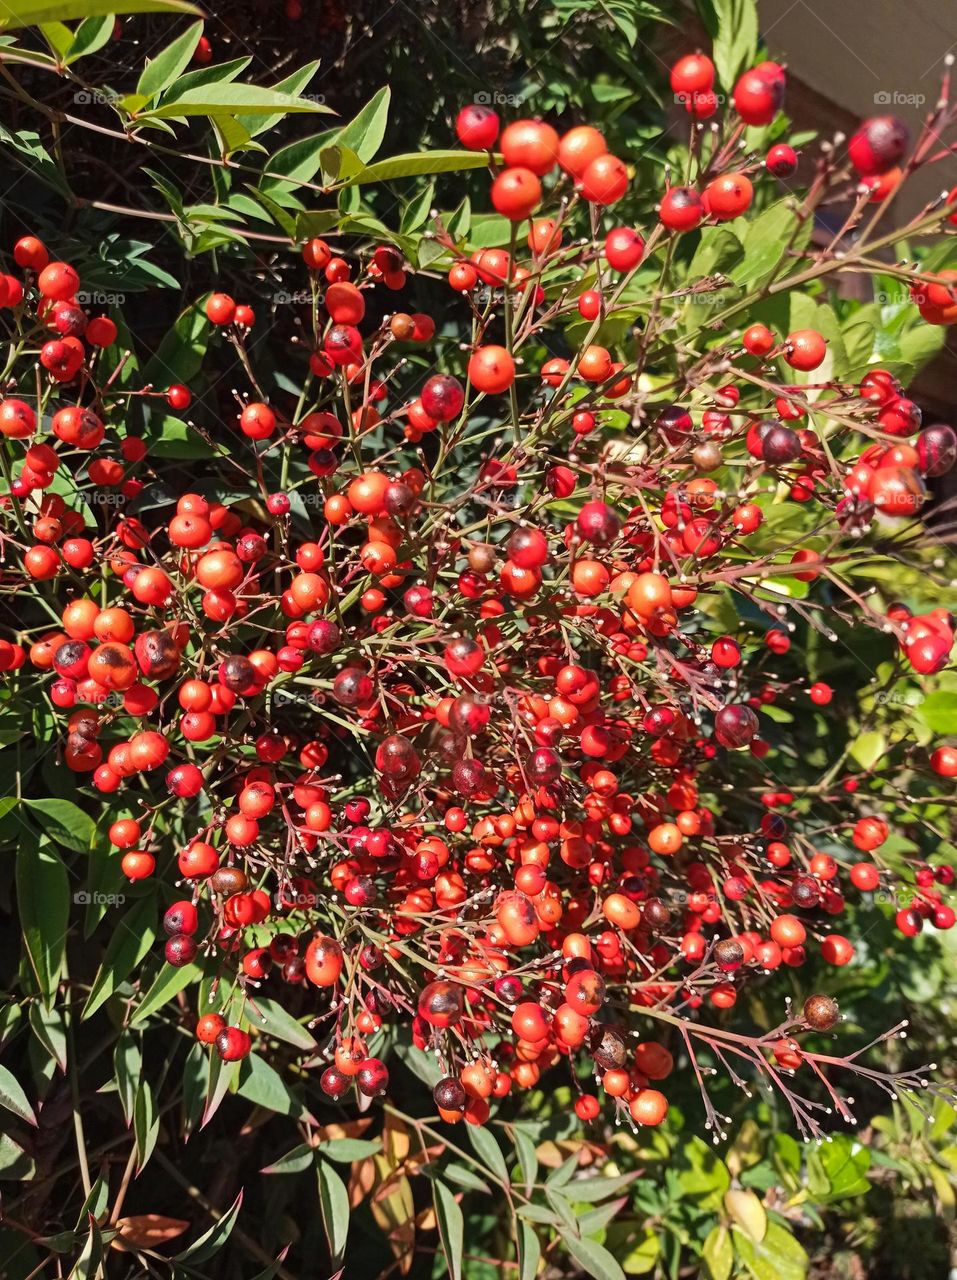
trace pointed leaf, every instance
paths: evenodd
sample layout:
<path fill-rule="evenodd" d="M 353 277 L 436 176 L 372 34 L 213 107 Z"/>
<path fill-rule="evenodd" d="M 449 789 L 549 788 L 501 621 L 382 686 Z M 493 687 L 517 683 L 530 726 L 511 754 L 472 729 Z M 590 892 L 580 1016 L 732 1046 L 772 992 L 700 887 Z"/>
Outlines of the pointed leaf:
<path fill-rule="evenodd" d="M 198 22 L 193 24 L 179 37 L 148 62 L 138 80 L 135 92 L 148 100 L 165 90 L 185 71 L 196 48 L 203 31 L 203 22 Z"/>
<path fill-rule="evenodd" d="M 125 981 L 148 953 L 155 937 L 156 899 L 151 894 L 136 901 L 131 910 L 118 913 L 120 917 L 108 944 L 104 958 L 95 978 L 82 1015 L 84 1019 L 92 1015 L 115 991 L 119 984 Z"/>
<path fill-rule="evenodd" d="M 130 1026 L 136 1026 L 146 1021 L 151 1015 L 171 1001 L 181 991 L 202 977 L 202 969 L 196 964 L 177 967 L 165 963 L 130 1019 Z"/>
<path fill-rule="evenodd" d="M 562 1241 L 570 1255 L 593 1280 L 625 1280 L 624 1272 L 612 1253 L 601 1245 L 589 1239 L 580 1238 L 564 1226 L 559 1228 Z"/>
<path fill-rule="evenodd" d="M 392 91 L 386 86 L 377 92 L 352 120 L 337 133 L 335 141 L 336 145 L 349 148 L 365 163 L 371 160 L 382 144 L 387 123 Z"/>
<path fill-rule="evenodd" d="M 34 1111 L 22 1087 L 12 1073 L 5 1067 L 0 1064 L 0 1106 L 35 1127 L 37 1123 Z"/>
<path fill-rule="evenodd" d="M 423 175 L 460 171 L 485 167 L 489 164 L 487 156 L 483 153 L 447 150 L 402 154 L 365 166 L 345 183 L 350 186 L 389 181 L 395 179 Z"/>
<path fill-rule="evenodd" d="M 319 59 L 306 64 L 273 86 L 273 90 L 296 97 L 300 97 L 320 66 Z M 275 121 L 268 117 L 250 115 L 240 117 L 240 122 L 254 137 L 274 126 Z M 321 95 L 315 96 L 310 95 L 310 99 L 322 104 L 325 100 Z"/>
<path fill-rule="evenodd" d="M 259 1171 L 265 1175 L 288 1174 L 298 1174 L 311 1167 L 315 1160 L 315 1150 L 307 1144 L 300 1144 Z"/>
<path fill-rule="evenodd" d="M 464 1231 L 464 1219 L 462 1211 L 450 1189 L 439 1180 L 433 1183 L 433 1194 L 440 1239 L 442 1247 L 452 1280 L 461 1280 Z"/>
<path fill-rule="evenodd" d="M 63 60 L 68 66 L 82 57 L 96 52 L 111 40 L 115 23 L 115 14 L 111 12 L 99 16 L 84 19 L 75 30 L 72 41 Z"/>
<path fill-rule="evenodd" d="M 7 8 L 0 18 L 0 30 L 9 30 L 52 22 L 65 22 L 77 19 L 85 19 L 107 14 L 127 14 L 151 12 L 161 12 L 202 16 L 202 11 L 184 0 L 16 0 L 16 8 Z"/>
<path fill-rule="evenodd" d="M 77 852 L 88 852 L 95 836 L 95 826 L 91 818 L 72 802 L 56 798 L 25 800 L 44 830 L 56 844 Z"/>
<path fill-rule="evenodd" d="M 184 1251 L 174 1256 L 173 1262 L 188 1262 L 194 1265 L 205 1261 L 214 1256 L 230 1236 L 240 1211 L 243 1200 L 243 1191 L 241 1190 L 232 1205 L 222 1216 L 215 1225 Z"/>
<path fill-rule="evenodd" d="M 468 1130 L 468 1137 L 476 1153 L 485 1164 L 486 1168 L 492 1172 L 504 1183 L 508 1181 L 508 1172 L 505 1161 L 497 1141 L 488 1129 L 470 1126 Z"/>
<path fill-rule="evenodd" d="M 329 113 L 330 109 L 320 104 L 255 85 L 220 83 L 192 88 L 171 98 L 167 95 L 156 108 L 144 114 L 144 118 L 153 118 L 254 114 L 259 115 L 284 115 L 290 113 Z"/>
<path fill-rule="evenodd" d="M 302 1114 L 302 1105 L 286 1084 L 279 1072 L 257 1054 L 252 1053 L 240 1063 L 238 1094 L 248 1100 L 278 1114 L 297 1116 Z"/>
<path fill-rule="evenodd" d="M 350 1210 L 348 1191 L 340 1176 L 327 1161 L 321 1160 L 317 1168 L 321 1214 L 333 1266 L 343 1261 L 349 1226 Z"/>
<path fill-rule="evenodd" d="M 257 998 L 255 1008 L 249 1010 L 250 1020 L 256 1022 L 262 1032 L 306 1051 L 313 1051 L 318 1047 L 315 1039 L 305 1027 L 288 1013 L 276 1000 L 269 998 Z M 257 1010 L 262 1017 L 255 1016 Z"/>
<path fill-rule="evenodd" d="M 532 1225 L 527 1222 L 519 1222 L 518 1230 L 519 1280 L 532 1280 L 536 1277 L 541 1256 L 541 1248 L 537 1233 Z"/>
<path fill-rule="evenodd" d="M 744 1264 L 753 1280 L 805 1280 L 808 1264 L 808 1256 L 800 1244 L 788 1230 L 773 1221 L 768 1227 L 764 1240 L 758 1244 L 736 1227 L 734 1235 L 734 1247 L 740 1261 Z"/>
<path fill-rule="evenodd" d="M 729 1280 L 734 1262 L 734 1253 L 728 1228 L 722 1225 L 714 1227 L 707 1237 L 703 1247 L 702 1256 L 707 1268 L 708 1280 Z"/>
<path fill-rule="evenodd" d="M 21 930 L 29 959 L 41 993 L 47 1001 L 56 989 L 63 965 L 69 914 L 69 880 L 67 870 L 53 849 L 37 840 L 31 832 L 21 839 L 17 854 L 16 881 Z"/>

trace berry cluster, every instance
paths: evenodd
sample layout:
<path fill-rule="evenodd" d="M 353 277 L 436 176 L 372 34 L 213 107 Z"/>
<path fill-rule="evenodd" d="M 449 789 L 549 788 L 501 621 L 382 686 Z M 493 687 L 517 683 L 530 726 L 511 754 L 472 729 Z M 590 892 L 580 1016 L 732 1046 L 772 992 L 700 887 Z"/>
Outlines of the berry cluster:
<path fill-rule="evenodd" d="M 731 1009 L 749 976 L 802 965 L 813 948 L 835 967 L 852 961 L 855 945 L 834 927 L 849 894 L 908 893 L 896 917 L 902 934 L 953 926 L 952 868 L 883 860 L 896 799 L 873 785 L 877 770 L 791 789 L 769 770 L 788 767 L 761 715 L 775 704 L 848 713 L 829 685 L 777 673 L 798 619 L 836 641 L 838 629 L 886 632 L 887 656 L 928 677 L 948 664 L 955 624 L 944 608 L 873 607 L 852 572 L 889 543 L 902 558 L 932 479 L 954 466 L 957 438 L 948 425 L 927 425 L 893 373 L 875 366 L 850 383 L 830 376 L 828 342 L 815 328 L 778 333 L 761 321 L 690 337 L 666 378 L 674 310 L 722 281 L 671 283 L 669 269 L 686 233 L 741 217 L 799 164 L 787 143 L 741 161 L 742 131 L 774 120 L 784 98 L 785 71 L 765 61 L 739 78 L 726 126 L 701 133 L 687 185 L 665 188 L 650 229 L 601 222 L 629 189 L 629 168 L 588 124 L 566 132 L 469 105 L 455 122 L 463 146 L 490 152 L 492 206 L 504 219 L 500 245 L 466 251 L 438 220 L 432 234 L 446 256 L 449 313 L 470 323 L 465 361 L 447 355 L 432 315 L 399 311 L 370 321 L 382 295 L 404 291 L 412 268 L 395 245 L 312 239 L 301 249 L 315 339 L 298 397 L 261 387 L 254 366 L 254 309 L 218 291 L 203 301 L 212 350 L 227 343 L 249 381 L 231 420 L 211 436 L 217 465 L 241 471 L 247 494 L 227 503 L 183 485 L 167 505 L 144 503 L 164 466 L 125 424 L 131 396 L 186 414 L 194 405 L 190 387 L 124 389 L 104 361 L 118 328 L 75 302 L 81 277 L 31 235 L 13 247 L 20 276 L 0 276 L 0 300 L 13 351 L 0 417 L 10 482 L 3 501 L 4 591 L 31 595 L 14 637 L 0 640 L 0 667 L 18 694 L 40 689 L 62 722 L 62 759 L 97 795 L 127 878 L 173 877 L 181 895 L 165 912 L 169 965 L 201 963 L 217 977 L 195 1034 L 228 1062 L 251 1052 L 258 986 L 268 983 L 328 1034 L 327 1095 L 384 1093 L 389 1070 L 373 1049 L 384 1023 L 398 1024 L 442 1064 L 434 1099 L 444 1119 L 483 1123 L 493 1100 L 568 1061 L 584 1121 L 600 1112 L 586 1075 L 639 1125 L 662 1122 L 674 1051 L 738 1055 L 783 1088 L 781 1072 L 840 1064 L 898 1088 L 918 1083 L 815 1052 L 806 1039 L 838 1023 L 837 1003 L 819 993 L 772 1032 L 757 1038 L 711 1025 L 707 1012 Z M 847 152 L 856 177 L 832 155 L 820 160 L 818 185 L 864 182 L 860 208 L 898 185 L 909 140 L 899 121 L 867 120 Z M 717 112 L 713 63 L 698 53 L 676 63 L 671 82 L 698 130 Z M 957 320 L 953 276 L 900 267 L 928 322 Z M 929 780 L 957 776 L 957 747 L 941 744 L 909 763 Z M 756 622 L 731 634 L 724 604 L 744 601 Z M 815 1103 L 791 1095 L 802 1131 L 816 1133 Z M 798 288 L 840 259 L 799 260 Z M 642 324 L 619 339 L 608 322 L 642 312 Z M 453 373 L 424 368 L 420 352 L 450 363 Z M 920 229 L 944 229 L 947 202 Z"/>

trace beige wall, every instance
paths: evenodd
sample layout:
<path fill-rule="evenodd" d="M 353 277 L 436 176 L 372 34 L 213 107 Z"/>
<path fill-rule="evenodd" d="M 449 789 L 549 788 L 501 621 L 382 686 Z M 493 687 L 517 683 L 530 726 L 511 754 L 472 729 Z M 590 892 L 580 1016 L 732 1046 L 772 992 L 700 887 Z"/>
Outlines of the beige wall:
<path fill-rule="evenodd" d="M 937 100 L 947 52 L 957 53 L 957 0 L 758 0 L 762 35 L 773 56 L 780 55 L 802 84 L 858 117 L 888 113 L 903 117 L 916 133 L 924 116 Z M 916 179 L 907 213 L 940 191 L 957 185 L 957 157 L 951 157 Z M 914 103 L 914 96 L 924 97 L 924 103 Z"/>

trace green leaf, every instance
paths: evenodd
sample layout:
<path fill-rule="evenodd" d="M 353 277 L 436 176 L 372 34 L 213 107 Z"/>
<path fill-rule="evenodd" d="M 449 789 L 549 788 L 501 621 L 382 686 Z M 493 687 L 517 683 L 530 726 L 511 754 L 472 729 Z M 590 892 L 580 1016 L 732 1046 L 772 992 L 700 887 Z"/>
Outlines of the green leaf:
<path fill-rule="evenodd" d="M 201 1126 L 202 1129 L 211 1121 L 237 1076 L 239 1067 L 239 1062 L 224 1062 L 215 1054 L 207 1055 L 207 1082 Z"/>
<path fill-rule="evenodd" d="M 129 911 L 120 908 L 117 912 L 119 916 L 82 1014 L 84 1019 L 92 1015 L 115 991 L 118 985 L 126 979 L 148 953 L 155 938 L 156 899 L 150 894 L 135 902 Z"/>
<path fill-rule="evenodd" d="M 291 241 L 295 241 L 297 237 L 296 221 L 294 216 L 263 192 L 251 187 L 247 188 L 251 194 L 248 198 L 249 204 L 255 208 L 256 216 L 260 216 L 263 212 L 275 223 L 278 228 L 288 236 Z M 232 201 L 243 200 L 241 193 L 234 193 Z"/>
<path fill-rule="evenodd" d="M 43 36 L 58 59 L 63 60 L 73 41 L 73 32 L 70 28 L 59 22 L 43 23 L 41 30 Z"/>
<path fill-rule="evenodd" d="M 738 219 L 734 226 L 741 225 L 744 259 L 734 273 L 736 283 L 749 288 L 759 288 L 770 282 L 780 259 L 783 270 L 787 267 L 788 259 L 782 255 L 793 233 L 797 232 L 792 248 L 799 250 L 804 248 L 810 237 L 812 226 L 810 218 L 801 227 L 796 223 L 795 215 L 785 198 L 773 204 L 752 220 Z"/>
<path fill-rule="evenodd" d="M 321 1215 L 333 1265 L 337 1265 L 343 1261 L 349 1226 L 350 1212 L 348 1191 L 340 1176 L 326 1160 L 319 1162 L 317 1169 Z"/>
<path fill-rule="evenodd" d="M 255 1010 L 250 1010 L 250 1020 L 255 1022 L 263 1033 L 284 1041 L 305 1051 L 314 1051 L 317 1047 L 317 1042 L 310 1032 L 286 1011 L 280 1003 L 270 997 L 257 998 Z"/>
<path fill-rule="evenodd" d="M 0 1132 L 0 1179 L 9 1180 L 29 1180 L 35 1175 L 36 1169 L 33 1161 L 22 1147 L 8 1133 Z"/>
<path fill-rule="evenodd" d="M 345 182 L 348 186 L 382 182 L 407 177 L 468 170 L 487 166 L 487 156 L 483 153 L 447 150 L 438 150 L 427 152 L 405 153 L 367 165 Z"/>
<path fill-rule="evenodd" d="M 250 1101 L 278 1114 L 297 1116 L 302 1114 L 302 1104 L 293 1094 L 277 1070 L 254 1052 L 240 1062 L 238 1093 Z"/>
<path fill-rule="evenodd" d="M 135 92 L 149 100 L 168 88 L 186 69 L 195 50 L 203 31 L 203 22 L 198 22 L 193 24 L 180 36 L 153 58 L 148 61 L 138 80 Z"/>
<path fill-rule="evenodd" d="M 681 1187 L 688 1195 L 700 1200 L 700 1208 L 719 1208 L 724 1194 L 730 1186 L 731 1179 L 726 1165 L 703 1140 L 696 1136 L 684 1146 L 684 1154 L 691 1168 L 681 1170 L 679 1177 Z"/>
<path fill-rule="evenodd" d="M 876 731 L 870 731 L 858 735 L 851 743 L 849 747 L 849 754 L 864 770 L 870 770 L 882 757 L 887 749 L 887 741 L 883 733 Z"/>
<path fill-rule="evenodd" d="M 519 1280 L 535 1280 L 541 1256 L 541 1249 L 538 1236 L 534 1228 L 530 1223 L 522 1221 L 518 1225 L 517 1239 L 519 1264 Z"/>
<path fill-rule="evenodd" d="M 250 114 L 261 115 L 285 115 L 291 113 L 329 113 L 331 108 L 260 86 L 229 83 L 219 83 L 189 89 L 171 98 L 168 93 L 157 107 L 144 114 L 143 119 L 158 118 Z"/>
<path fill-rule="evenodd" d="M 734 1235 L 734 1247 L 738 1257 L 743 1263 L 754 1280 L 804 1280 L 807 1274 L 808 1256 L 793 1235 L 777 1223 L 772 1221 L 768 1227 L 764 1240 L 758 1244 L 745 1233 L 735 1228 Z"/>
<path fill-rule="evenodd" d="M 233 1203 L 212 1228 L 184 1251 L 172 1257 L 174 1262 L 188 1262 L 194 1265 L 205 1261 L 214 1256 L 228 1239 L 233 1229 L 243 1201 L 243 1191 L 241 1190 Z"/>
<path fill-rule="evenodd" d="M 296 70 L 272 87 L 275 91 L 299 97 L 312 79 L 321 64 L 315 60 Z M 245 115 L 240 118 L 240 122 L 248 131 L 251 137 L 255 137 L 259 134 L 273 127 L 276 122 L 269 117 L 258 115 Z M 320 96 L 312 100 L 322 103 L 324 99 Z"/>
<path fill-rule="evenodd" d="M 744 247 L 735 234 L 725 227 L 707 227 L 702 230 L 699 243 L 688 269 L 688 279 L 692 280 L 718 273 L 731 276 L 744 255 Z M 707 295 L 702 295 L 702 299 L 707 299 Z"/>
<path fill-rule="evenodd" d="M 63 59 L 68 66 L 82 57 L 96 52 L 110 41 L 114 29 L 115 15 L 112 11 L 101 16 L 84 19 L 75 30 L 72 41 Z"/>
<path fill-rule="evenodd" d="M 5 1067 L 0 1064 L 0 1106 L 35 1127 L 37 1123 L 35 1114 L 23 1089 L 12 1073 Z"/>
<path fill-rule="evenodd" d="M 8 30 L 54 22 L 64 22 L 76 19 L 86 19 L 108 14 L 127 14 L 151 12 L 161 12 L 202 16 L 202 11 L 184 0 L 16 0 L 16 8 L 7 8 L 4 16 L 0 17 L 0 30 Z"/>
<path fill-rule="evenodd" d="M 46 1007 L 43 1003 L 36 1001 L 30 1005 L 29 1014 L 30 1027 L 36 1038 L 59 1067 L 61 1071 L 66 1071 L 67 1060 L 66 1051 L 66 1031 L 62 1013 L 59 1009 Z"/>
<path fill-rule="evenodd" d="M 55 843 L 77 852 L 87 852 L 93 843 L 96 829 L 92 819 L 74 804 L 63 799 L 49 798 L 24 801 L 36 815 L 41 826 Z"/>
<path fill-rule="evenodd" d="M 443 1073 L 434 1056 L 426 1053 L 415 1046 L 400 1040 L 395 1046 L 394 1051 L 408 1069 L 432 1089 L 443 1078 Z"/>
<path fill-rule="evenodd" d="M 702 1257 L 707 1269 L 708 1280 L 729 1280 L 734 1262 L 734 1252 L 728 1228 L 722 1225 L 717 1225 L 711 1231 L 704 1242 Z"/>
<path fill-rule="evenodd" d="M 581 1238 L 562 1225 L 559 1230 L 563 1244 L 573 1258 L 585 1272 L 595 1280 L 625 1280 L 624 1272 L 612 1253 L 601 1245 L 589 1239 Z"/>
<path fill-rule="evenodd" d="M 149 1160 L 159 1135 L 159 1117 L 152 1088 L 147 1080 L 141 1079 L 138 1087 L 133 1110 L 133 1125 L 137 1159 L 137 1174 L 145 1167 Z"/>
<path fill-rule="evenodd" d="M 823 1144 L 817 1151 L 830 1186 L 828 1198 L 834 1200 L 861 1195 L 869 1191 L 871 1185 L 866 1176 L 871 1164 L 871 1154 L 869 1149 L 845 1135 L 834 1135 L 831 1141 Z"/>
<path fill-rule="evenodd" d="M 485 1164 L 503 1183 L 508 1181 L 508 1173 L 504 1157 L 496 1140 L 488 1129 L 470 1126 L 468 1130 L 468 1136 L 475 1152 Z"/>
<path fill-rule="evenodd" d="M 758 18 L 755 0 L 714 0 L 713 6 L 717 22 L 717 29 L 713 44 L 712 55 L 720 82 L 729 92 L 740 72 L 752 64 L 756 56 L 758 37 Z"/>
<path fill-rule="evenodd" d="M 98 1224 L 94 1216 L 90 1213 L 87 1217 L 88 1232 L 85 1244 L 69 1276 L 69 1280 L 92 1280 L 101 1273 L 104 1240 Z"/>
<path fill-rule="evenodd" d="M 164 1006 L 189 985 L 202 977 L 202 969 L 194 963 L 177 968 L 165 962 L 156 978 L 130 1018 L 130 1026 L 136 1026 L 146 1021 L 151 1015 Z"/>
<path fill-rule="evenodd" d="M 315 1161 L 315 1150 L 307 1144 L 300 1144 L 269 1165 L 259 1171 L 265 1175 L 288 1174 L 298 1174 L 312 1166 Z"/>
<path fill-rule="evenodd" d="M 178 316 L 171 329 L 167 331 L 154 355 L 144 369 L 144 381 L 161 387 L 177 381 L 190 384 L 199 372 L 206 349 L 209 329 L 209 323 L 199 306 L 190 306 Z M 157 430 L 151 435 L 150 444 L 151 451 L 165 433 L 165 424 L 175 421 L 161 416 Z"/>
<path fill-rule="evenodd" d="M 565 1190 L 570 1200 L 591 1203 L 609 1198 L 633 1183 L 639 1175 L 636 1171 L 609 1177 L 596 1175 L 570 1182 Z"/>
<path fill-rule="evenodd" d="M 920 323 L 901 333 L 899 340 L 900 357 L 909 366 L 913 374 L 918 372 L 944 348 L 946 333 L 944 326 Z"/>
<path fill-rule="evenodd" d="M 317 1145 L 316 1150 L 320 1155 L 324 1155 L 338 1163 L 350 1164 L 354 1161 L 368 1158 L 381 1150 L 381 1141 L 377 1139 L 361 1139 L 343 1138 L 323 1141 Z"/>
<path fill-rule="evenodd" d="M 939 691 L 927 696 L 917 709 L 917 715 L 933 733 L 949 736 L 957 735 L 957 692 Z"/>
<path fill-rule="evenodd" d="M 280 1252 L 275 1261 L 254 1276 L 251 1280 L 272 1280 L 281 1269 L 291 1245 L 286 1244 Z"/>
<path fill-rule="evenodd" d="M 0 142 L 12 149 L 13 155 L 8 155 L 7 159 L 12 160 L 59 194 L 71 199 L 69 188 L 60 169 L 41 142 L 38 134 L 28 129 L 8 130 L 0 123 Z"/>
<path fill-rule="evenodd" d="M 184 421 L 169 415 L 151 415 L 149 421 L 149 430 L 146 436 L 152 456 L 177 459 L 199 459 L 214 456 L 215 450 L 191 427 Z"/>
<path fill-rule="evenodd" d="M 516 1125 L 512 1129 L 511 1134 L 518 1158 L 518 1165 L 521 1170 L 524 1186 L 525 1194 L 529 1195 L 537 1177 L 538 1167 L 538 1159 L 535 1146 L 529 1135 L 522 1130 L 520 1126 Z"/>
<path fill-rule="evenodd" d="M 103 1214 L 109 1201 L 110 1188 L 108 1179 L 100 1175 L 93 1184 L 80 1210 L 74 1231 L 77 1235 L 82 1231 L 91 1216 L 98 1220 Z"/>
<path fill-rule="evenodd" d="M 336 146 L 350 148 L 363 163 L 370 161 L 377 152 L 382 143 L 387 123 L 391 98 L 391 89 L 386 85 L 376 93 L 373 97 L 350 122 L 337 132 L 334 142 Z"/>
<path fill-rule="evenodd" d="M 400 223 L 400 231 L 402 235 L 410 235 L 425 223 L 429 215 L 434 201 L 435 189 L 434 183 L 428 183 L 419 195 L 410 200 L 403 208 Z"/>
<path fill-rule="evenodd" d="M 127 1126 L 132 1125 L 142 1068 L 142 1052 L 136 1040 L 128 1030 L 124 1030 L 117 1040 L 114 1051 L 114 1076 L 117 1086 L 117 1091 Z"/>
<path fill-rule="evenodd" d="M 221 84 L 233 81 L 252 64 L 252 57 L 243 57 L 226 62 L 198 68 L 181 76 L 176 86 L 176 92 L 185 92 L 203 85 Z M 274 88 L 283 89 L 281 83 Z"/>
<path fill-rule="evenodd" d="M 645 1235 L 640 1239 L 636 1243 L 622 1260 L 622 1266 L 627 1275 L 641 1275 L 646 1274 L 654 1270 L 661 1253 L 661 1244 L 659 1238 L 651 1231 L 647 1231 Z"/>
<path fill-rule="evenodd" d="M 326 132 L 300 139 L 281 148 L 268 158 L 264 165 L 264 174 L 260 181 L 260 189 L 275 199 L 304 182 L 312 182 L 320 166 L 321 152 L 329 146 L 334 136 L 334 132 Z"/>
<path fill-rule="evenodd" d="M 435 1181 L 433 1185 L 433 1196 L 441 1244 L 452 1280 L 461 1280 L 464 1231 L 464 1219 L 462 1211 L 451 1190 L 442 1181 Z"/>
<path fill-rule="evenodd" d="M 21 931 L 31 965 L 42 995 L 48 1002 L 56 990 L 63 966 L 69 915 L 69 880 L 66 868 L 53 850 L 29 833 L 20 842 L 16 863 L 16 882 Z"/>
<path fill-rule="evenodd" d="M 481 1178 L 469 1167 L 454 1162 L 445 1166 L 442 1176 L 448 1181 L 469 1190 L 476 1190 L 491 1196 L 492 1192 L 489 1183 Z"/>

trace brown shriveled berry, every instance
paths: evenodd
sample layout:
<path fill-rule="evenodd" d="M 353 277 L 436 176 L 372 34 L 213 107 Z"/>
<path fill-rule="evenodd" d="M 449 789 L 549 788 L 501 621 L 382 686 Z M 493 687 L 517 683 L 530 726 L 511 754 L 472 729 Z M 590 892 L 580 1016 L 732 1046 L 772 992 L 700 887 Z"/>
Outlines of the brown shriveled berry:
<path fill-rule="evenodd" d="M 829 1029 L 837 1022 L 839 1015 L 839 1007 L 837 1003 L 832 997 L 819 993 L 808 996 L 803 1007 L 803 1016 L 809 1026 L 818 1031 L 824 1031 Z"/>
<path fill-rule="evenodd" d="M 744 950 L 740 942 L 734 939 L 723 939 L 716 944 L 714 950 L 714 960 L 722 967 L 733 968 L 742 964 L 744 959 Z"/>
<path fill-rule="evenodd" d="M 628 1055 L 625 1037 L 619 1029 L 611 1025 L 603 1024 L 595 1027 L 588 1040 L 588 1045 L 597 1067 L 604 1071 L 624 1068 Z"/>
<path fill-rule="evenodd" d="M 210 886 L 215 892 L 227 895 L 241 892 L 247 888 L 248 878 L 246 874 L 241 868 L 233 866 L 224 866 L 217 869 L 210 878 Z"/>

